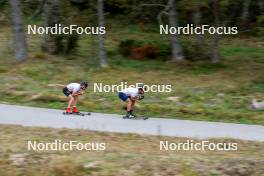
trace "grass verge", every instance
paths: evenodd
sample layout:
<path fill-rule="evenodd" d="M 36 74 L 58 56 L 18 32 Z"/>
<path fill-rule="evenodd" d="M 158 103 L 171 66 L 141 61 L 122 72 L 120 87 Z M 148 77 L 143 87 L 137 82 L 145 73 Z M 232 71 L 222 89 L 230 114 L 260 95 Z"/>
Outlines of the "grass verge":
<path fill-rule="evenodd" d="M 86 175 L 103 176 L 117 176 L 125 175 L 129 176 L 172 175 L 194 176 L 225 175 L 244 175 L 261 176 L 264 172 L 263 168 L 264 160 L 264 143 L 226 139 L 209 139 L 209 141 L 214 143 L 221 142 L 238 142 L 238 151 L 159 151 L 159 141 L 168 141 L 176 143 L 181 142 L 186 142 L 187 139 L 183 138 L 145 136 L 129 134 L 106 133 L 83 130 L 57 129 L 25 127 L 5 125 L 1 125 L 0 136 L 0 176 L 12 176 L 17 175 L 24 176 L 32 176 L 36 175 L 43 176 L 70 176 L 75 175 L 82 176 Z M 84 143 L 91 142 L 106 142 L 106 151 L 27 151 L 27 140 L 34 140 L 40 142 L 53 142 L 55 139 L 64 141 L 68 141 L 72 140 Z M 201 140 L 193 140 L 197 143 Z"/>

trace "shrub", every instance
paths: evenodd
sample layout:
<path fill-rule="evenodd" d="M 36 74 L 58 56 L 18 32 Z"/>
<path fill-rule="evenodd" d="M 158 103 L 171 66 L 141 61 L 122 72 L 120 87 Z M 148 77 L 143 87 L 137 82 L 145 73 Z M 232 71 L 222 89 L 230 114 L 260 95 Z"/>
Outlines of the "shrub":
<path fill-rule="evenodd" d="M 160 54 L 160 58 L 163 60 L 167 60 L 171 57 L 172 49 L 171 43 L 159 43 L 158 46 L 159 46 Z"/>
<path fill-rule="evenodd" d="M 78 40 L 79 38 L 77 34 L 72 34 L 74 35 L 70 35 L 67 39 L 67 43 L 66 43 L 64 48 L 65 48 L 64 54 L 68 54 L 75 51 L 75 50 L 78 46 Z"/>
<path fill-rule="evenodd" d="M 34 53 L 33 54 L 34 58 L 41 59 L 46 59 L 48 57 L 46 53 L 39 51 Z"/>
<path fill-rule="evenodd" d="M 75 50 L 78 46 L 78 35 L 74 34 L 70 35 L 47 35 L 45 42 L 42 45 L 42 50 L 49 53 L 50 54 L 55 54 L 53 55 L 60 54 L 69 54 L 75 51 Z"/>
<path fill-rule="evenodd" d="M 131 57 L 132 59 L 139 60 L 146 59 L 144 58 L 152 59 L 156 58 L 160 56 L 160 50 L 159 46 L 155 46 L 151 44 L 133 40 L 129 39 L 127 40 L 121 41 L 119 45 L 119 53 L 126 57 Z M 164 51 L 163 54 L 165 53 Z"/>
<path fill-rule="evenodd" d="M 256 27 L 258 37 L 259 36 L 263 36 L 264 34 L 264 15 L 261 15 L 257 17 L 257 21 L 258 27 Z"/>
<path fill-rule="evenodd" d="M 210 53 L 207 51 L 209 50 L 207 45 L 205 45 L 205 42 L 203 45 L 199 45 L 198 43 L 190 41 L 183 41 L 182 44 L 184 54 L 186 59 L 191 61 L 202 60 L 210 60 Z"/>
<path fill-rule="evenodd" d="M 159 48 L 156 47 L 151 45 L 146 45 L 141 47 L 135 48 L 132 50 L 132 58 L 136 60 L 141 60 L 147 58 L 151 59 L 156 58 L 158 57 L 160 53 Z"/>
<path fill-rule="evenodd" d="M 140 42 L 138 42 L 134 40 L 128 39 L 129 40 L 124 40 L 120 42 L 119 47 L 119 51 L 122 55 L 126 57 L 131 56 L 132 53 L 131 53 L 133 49 L 140 46 Z"/>
<path fill-rule="evenodd" d="M 125 40 L 120 42 L 119 47 L 119 53 L 120 53 L 125 57 L 129 57 L 136 60 L 151 59 L 159 58 L 160 59 L 164 60 L 168 60 L 171 56 L 172 47 L 170 42 L 158 41 L 152 42 L 154 41 L 141 42 L 129 39 L 130 40 Z M 185 40 L 181 42 L 184 54 L 186 59 L 191 61 L 202 60 L 210 60 L 210 54 L 208 44 L 207 46 L 205 42 L 202 46 L 194 41 L 189 41 Z"/>

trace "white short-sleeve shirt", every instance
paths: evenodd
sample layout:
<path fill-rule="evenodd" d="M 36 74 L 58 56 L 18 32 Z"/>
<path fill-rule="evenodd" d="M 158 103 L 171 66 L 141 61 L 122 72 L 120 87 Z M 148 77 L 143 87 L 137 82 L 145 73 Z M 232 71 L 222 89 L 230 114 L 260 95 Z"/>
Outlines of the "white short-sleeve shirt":
<path fill-rule="evenodd" d="M 137 97 L 139 94 L 139 92 L 137 88 L 135 88 L 129 87 L 131 88 L 127 88 L 121 91 L 123 93 L 124 93 L 128 96 L 133 97 Z"/>
<path fill-rule="evenodd" d="M 81 85 L 77 83 L 71 83 L 66 86 L 69 91 L 73 93 L 75 93 L 79 91 L 81 87 Z"/>

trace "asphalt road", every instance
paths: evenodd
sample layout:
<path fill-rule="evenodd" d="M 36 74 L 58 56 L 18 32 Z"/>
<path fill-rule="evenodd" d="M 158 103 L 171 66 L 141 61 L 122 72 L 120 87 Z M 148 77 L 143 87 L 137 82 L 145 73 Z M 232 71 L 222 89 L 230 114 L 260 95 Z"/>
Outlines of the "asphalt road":
<path fill-rule="evenodd" d="M 249 125 L 225 123 L 213 122 L 182 120 L 158 118 L 151 118 L 147 120 L 123 120 L 121 115 L 109 114 L 94 113 L 90 116 L 83 116 L 70 115 L 64 116 L 61 110 L 28 107 L 21 106 L 0 104 L 0 124 L 12 124 L 25 126 L 44 127 L 60 128 L 83 129 L 98 131 L 142 134 L 180 137 L 197 138 L 201 139 L 210 138 L 230 138 L 257 141 L 264 141 L 264 126 L 258 125 Z"/>

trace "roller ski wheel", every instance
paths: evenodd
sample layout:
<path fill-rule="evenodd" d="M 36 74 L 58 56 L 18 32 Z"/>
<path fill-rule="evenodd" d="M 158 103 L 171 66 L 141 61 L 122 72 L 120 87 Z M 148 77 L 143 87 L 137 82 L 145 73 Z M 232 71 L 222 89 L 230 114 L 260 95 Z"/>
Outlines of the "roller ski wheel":
<path fill-rule="evenodd" d="M 150 117 L 141 117 L 133 116 L 129 116 L 125 115 L 127 116 L 123 116 L 123 119 L 136 120 L 146 120 Z"/>
<path fill-rule="evenodd" d="M 63 115 L 74 115 L 85 116 L 85 114 L 80 112 L 63 112 Z"/>

